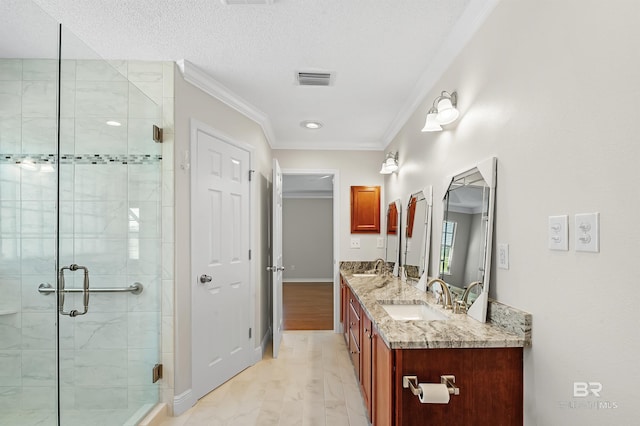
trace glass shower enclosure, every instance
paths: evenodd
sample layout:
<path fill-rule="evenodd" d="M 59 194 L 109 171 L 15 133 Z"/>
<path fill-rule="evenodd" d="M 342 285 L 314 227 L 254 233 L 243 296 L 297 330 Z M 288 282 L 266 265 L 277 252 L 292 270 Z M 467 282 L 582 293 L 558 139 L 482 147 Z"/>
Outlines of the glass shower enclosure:
<path fill-rule="evenodd" d="M 129 80 L 134 73 L 149 75 L 154 71 L 142 63 L 104 60 L 29 0 L 3 0 L 0 14 L 0 425 L 134 425 L 158 402 L 158 385 L 152 382 L 152 367 L 160 362 L 161 208 L 161 148 L 153 139 L 153 126 L 161 123 L 163 109 Z"/>

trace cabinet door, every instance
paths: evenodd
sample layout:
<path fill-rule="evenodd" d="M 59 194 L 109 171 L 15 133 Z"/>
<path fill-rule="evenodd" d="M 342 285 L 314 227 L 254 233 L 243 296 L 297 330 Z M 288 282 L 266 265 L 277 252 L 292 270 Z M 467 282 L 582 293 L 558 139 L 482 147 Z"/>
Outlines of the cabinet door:
<path fill-rule="evenodd" d="M 351 186 L 351 233 L 380 233 L 380 186 Z"/>
<path fill-rule="evenodd" d="M 382 339 L 374 327 L 372 338 L 372 426 L 389 426 L 393 425 L 393 391 L 392 387 L 393 371 L 393 353 Z"/>
<path fill-rule="evenodd" d="M 371 411 L 372 369 L 372 323 L 367 314 L 362 309 L 361 314 L 361 321 L 362 333 L 360 349 L 361 376 L 360 381 L 365 405 L 367 409 L 367 414 L 370 421 L 372 418 Z"/>
<path fill-rule="evenodd" d="M 443 348 L 441 349 L 414 349 L 394 351 L 395 371 L 394 375 L 396 420 L 398 425 L 409 426 L 423 425 L 427 420 L 430 424 L 445 425 L 503 426 L 523 425 L 523 375 L 522 348 Z M 419 382 L 430 383 L 439 383 L 442 374 L 453 374 L 460 389 L 459 395 L 452 395 L 448 404 L 423 404 L 407 389 L 402 389 L 402 377 L 406 375 L 417 375 Z"/>
<path fill-rule="evenodd" d="M 349 339 L 349 348 L 356 375 L 359 381 L 361 375 L 360 368 L 360 333 L 361 335 L 359 310 L 360 306 L 358 302 L 354 299 L 352 294 L 350 294 L 349 322 L 350 326 Z"/>
<path fill-rule="evenodd" d="M 343 333 L 347 346 L 349 343 L 349 323 L 348 312 L 350 293 L 349 289 L 346 284 L 344 280 L 341 275 L 341 321 L 343 328 Z"/>

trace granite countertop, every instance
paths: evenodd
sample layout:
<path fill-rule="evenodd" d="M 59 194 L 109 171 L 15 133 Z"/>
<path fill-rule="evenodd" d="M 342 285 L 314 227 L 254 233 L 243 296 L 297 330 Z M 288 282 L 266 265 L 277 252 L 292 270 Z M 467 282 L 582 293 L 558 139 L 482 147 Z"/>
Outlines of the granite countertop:
<path fill-rule="evenodd" d="M 354 276 L 351 270 L 342 270 L 341 272 L 352 292 L 377 328 L 381 337 L 391 349 L 440 348 L 478 348 L 521 347 L 530 346 L 530 329 L 531 315 L 506 306 L 493 306 L 494 316 L 488 315 L 488 323 L 481 323 L 464 314 L 456 314 L 436 303 L 432 294 L 421 291 L 395 277 L 370 276 L 366 277 Z M 419 320 L 393 320 L 378 301 L 394 301 L 394 303 L 424 301 L 434 309 L 449 317 L 448 320 L 423 321 Z"/>

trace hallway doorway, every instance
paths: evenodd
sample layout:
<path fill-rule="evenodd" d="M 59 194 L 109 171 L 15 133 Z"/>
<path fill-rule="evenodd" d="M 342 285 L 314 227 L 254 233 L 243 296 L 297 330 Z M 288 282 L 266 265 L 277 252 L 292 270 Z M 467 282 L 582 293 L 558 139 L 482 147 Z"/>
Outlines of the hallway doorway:
<path fill-rule="evenodd" d="M 337 208 L 334 192 L 338 171 L 316 170 L 283 170 L 283 266 L 285 267 L 283 279 L 283 309 L 285 330 L 335 330 L 336 322 L 336 298 L 338 286 L 336 282 L 336 250 Z"/>

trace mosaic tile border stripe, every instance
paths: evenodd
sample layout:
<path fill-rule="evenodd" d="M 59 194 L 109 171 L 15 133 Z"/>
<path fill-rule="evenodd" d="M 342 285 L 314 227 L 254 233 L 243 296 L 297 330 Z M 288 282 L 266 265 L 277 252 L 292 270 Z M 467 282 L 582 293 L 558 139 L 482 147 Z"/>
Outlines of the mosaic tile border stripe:
<path fill-rule="evenodd" d="M 77 154 L 62 154 L 60 157 L 60 164 L 82 165 L 97 164 L 134 164 L 134 165 L 159 163 L 162 159 L 162 155 L 154 154 Z M 32 164 L 56 164 L 56 158 L 55 154 L 0 154 L 0 164 L 21 164 L 27 160 Z"/>

